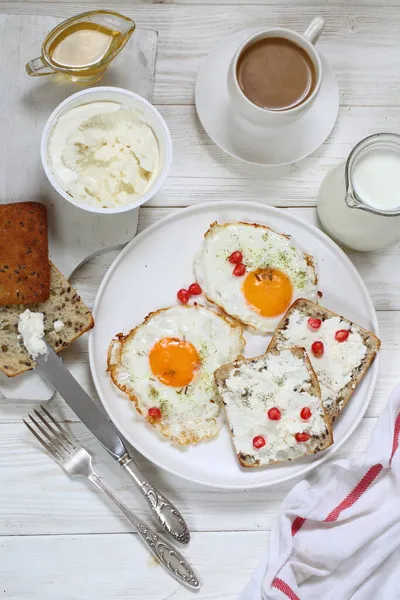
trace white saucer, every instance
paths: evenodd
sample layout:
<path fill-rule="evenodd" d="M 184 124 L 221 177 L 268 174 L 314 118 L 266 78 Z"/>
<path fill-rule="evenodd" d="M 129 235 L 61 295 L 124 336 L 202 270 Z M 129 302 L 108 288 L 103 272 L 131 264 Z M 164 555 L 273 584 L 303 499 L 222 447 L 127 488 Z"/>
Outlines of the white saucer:
<path fill-rule="evenodd" d="M 313 152 L 323 143 L 330 133 L 335 123 L 339 107 L 339 90 L 335 76 L 326 60 L 321 56 L 323 74 L 319 96 L 309 111 L 296 122 L 281 129 L 271 129 L 258 127 L 247 122 L 232 112 L 227 87 L 227 71 L 234 52 L 247 37 L 259 29 L 244 30 L 230 36 L 221 42 L 208 56 L 199 71 L 195 89 L 195 99 L 198 115 L 203 126 L 210 137 L 219 147 L 232 156 L 245 162 L 267 166 L 278 166 L 292 163 L 301 160 Z"/>

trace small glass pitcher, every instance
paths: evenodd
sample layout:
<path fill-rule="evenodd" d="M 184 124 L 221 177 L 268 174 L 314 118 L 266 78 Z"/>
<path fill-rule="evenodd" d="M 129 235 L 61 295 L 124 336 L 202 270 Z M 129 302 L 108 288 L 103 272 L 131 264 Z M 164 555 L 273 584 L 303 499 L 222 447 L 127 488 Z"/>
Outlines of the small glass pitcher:
<path fill-rule="evenodd" d="M 391 133 L 378 133 L 365 138 L 353 148 L 345 163 L 335 168 L 326 176 L 319 190 L 317 208 L 319 218 L 324 228 L 333 238 L 350 248 L 363 251 L 379 249 L 392 244 L 400 238 L 400 135 Z M 381 153 L 380 164 L 375 168 L 376 181 L 372 183 L 369 179 L 367 187 L 360 185 L 363 177 L 356 171 L 360 166 L 360 159 L 371 157 L 373 153 Z M 399 161 L 399 185 L 390 185 L 390 181 L 386 178 L 385 161 L 394 158 Z M 388 195 L 399 201 L 385 204 Z M 374 198 L 366 196 L 373 189 Z"/>
<path fill-rule="evenodd" d="M 76 15 L 64 21 L 49 32 L 42 45 L 41 56 L 30 61 L 26 65 L 26 70 L 29 76 L 44 76 L 59 73 L 63 74 L 71 81 L 75 83 L 93 84 L 100 80 L 109 64 L 119 53 L 124 47 L 135 29 L 135 23 L 131 19 L 113 11 L 97 10 Z"/>

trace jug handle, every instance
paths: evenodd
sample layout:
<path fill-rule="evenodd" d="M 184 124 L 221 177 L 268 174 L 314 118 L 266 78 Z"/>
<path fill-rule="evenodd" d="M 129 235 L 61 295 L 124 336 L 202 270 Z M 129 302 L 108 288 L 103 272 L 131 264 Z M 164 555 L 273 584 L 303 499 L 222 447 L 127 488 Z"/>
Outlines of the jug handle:
<path fill-rule="evenodd" d="M 345 199 L 346 204 L 351 208 L 359 208 L 361 205 L 357 200 L 352 191 L 348 191 L 346 194 Z"/>
<path fill-rule="evenodd" d="M 52 68 L 47 65 L 41 57 L 37 57 L 28 62 L 25 67 L 27 72 L 29 76 L 43 76 L 57 73 Z"/>

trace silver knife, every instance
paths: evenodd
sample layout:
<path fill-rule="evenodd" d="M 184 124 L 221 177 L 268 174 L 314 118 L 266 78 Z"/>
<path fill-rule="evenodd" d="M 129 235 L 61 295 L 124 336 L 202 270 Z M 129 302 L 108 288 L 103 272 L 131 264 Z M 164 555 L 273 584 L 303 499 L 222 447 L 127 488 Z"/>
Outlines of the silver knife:
<path fill-rule="evenodd" d="M 176 540 L 182 543 L 189 543 L 190 535 L 187 525 L 180 513 L 171 502 L 164 497 L 154 486 L 149 483 L 129 454 L 112 422 L 103 410 L 97 406 L 71 374 L 51 347 L 46 341 L 47 352 L 38 356 L 35 360 L 37 364 L 36 370 L 51 382 L 73 411 L 103 446 L 129 474 L 146 499 L 161 526 Z"/>

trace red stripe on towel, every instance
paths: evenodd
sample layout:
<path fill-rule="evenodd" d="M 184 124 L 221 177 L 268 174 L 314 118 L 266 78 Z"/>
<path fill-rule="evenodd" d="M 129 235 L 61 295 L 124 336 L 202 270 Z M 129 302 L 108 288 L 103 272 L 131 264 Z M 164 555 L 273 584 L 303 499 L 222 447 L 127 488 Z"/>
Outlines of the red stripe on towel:
<path fill-rule="evenodd" d="M 396 419 L 395 424 L 394 435 L 393 442 L 392 451 L 390 459 L 390 464 L 392 460 L 394 455 L 398 448 L 399 443 L 400 425 L 400 414 L 399 414 Z"/>
<path fill-rule="evenodd" d="M 306 520 L 307 519 L 297 516 L 294 520 L 292 524 L 291 530 L 292 536 L 296 535 L 296 534 L 301 528 Z"/>
<path fill-rule="evenodd" d="M 272 587 L 274 587 L 286 595 L 289 600 L 300 600 L 300 599 L 290 587 L 290 586 L 281 579 L 276 577 L 272 583 Z"/>
<path fill-rule="evenodd" d="M 326 518 L 323 522 L 329 522 L 336 521 L 342 511 L 351 507 L 361 496 L 373 482 L 380 473 L 383 468 L 382 464 L 376 464 L 370 468 L 360 481 L 350 493 Z"/>

